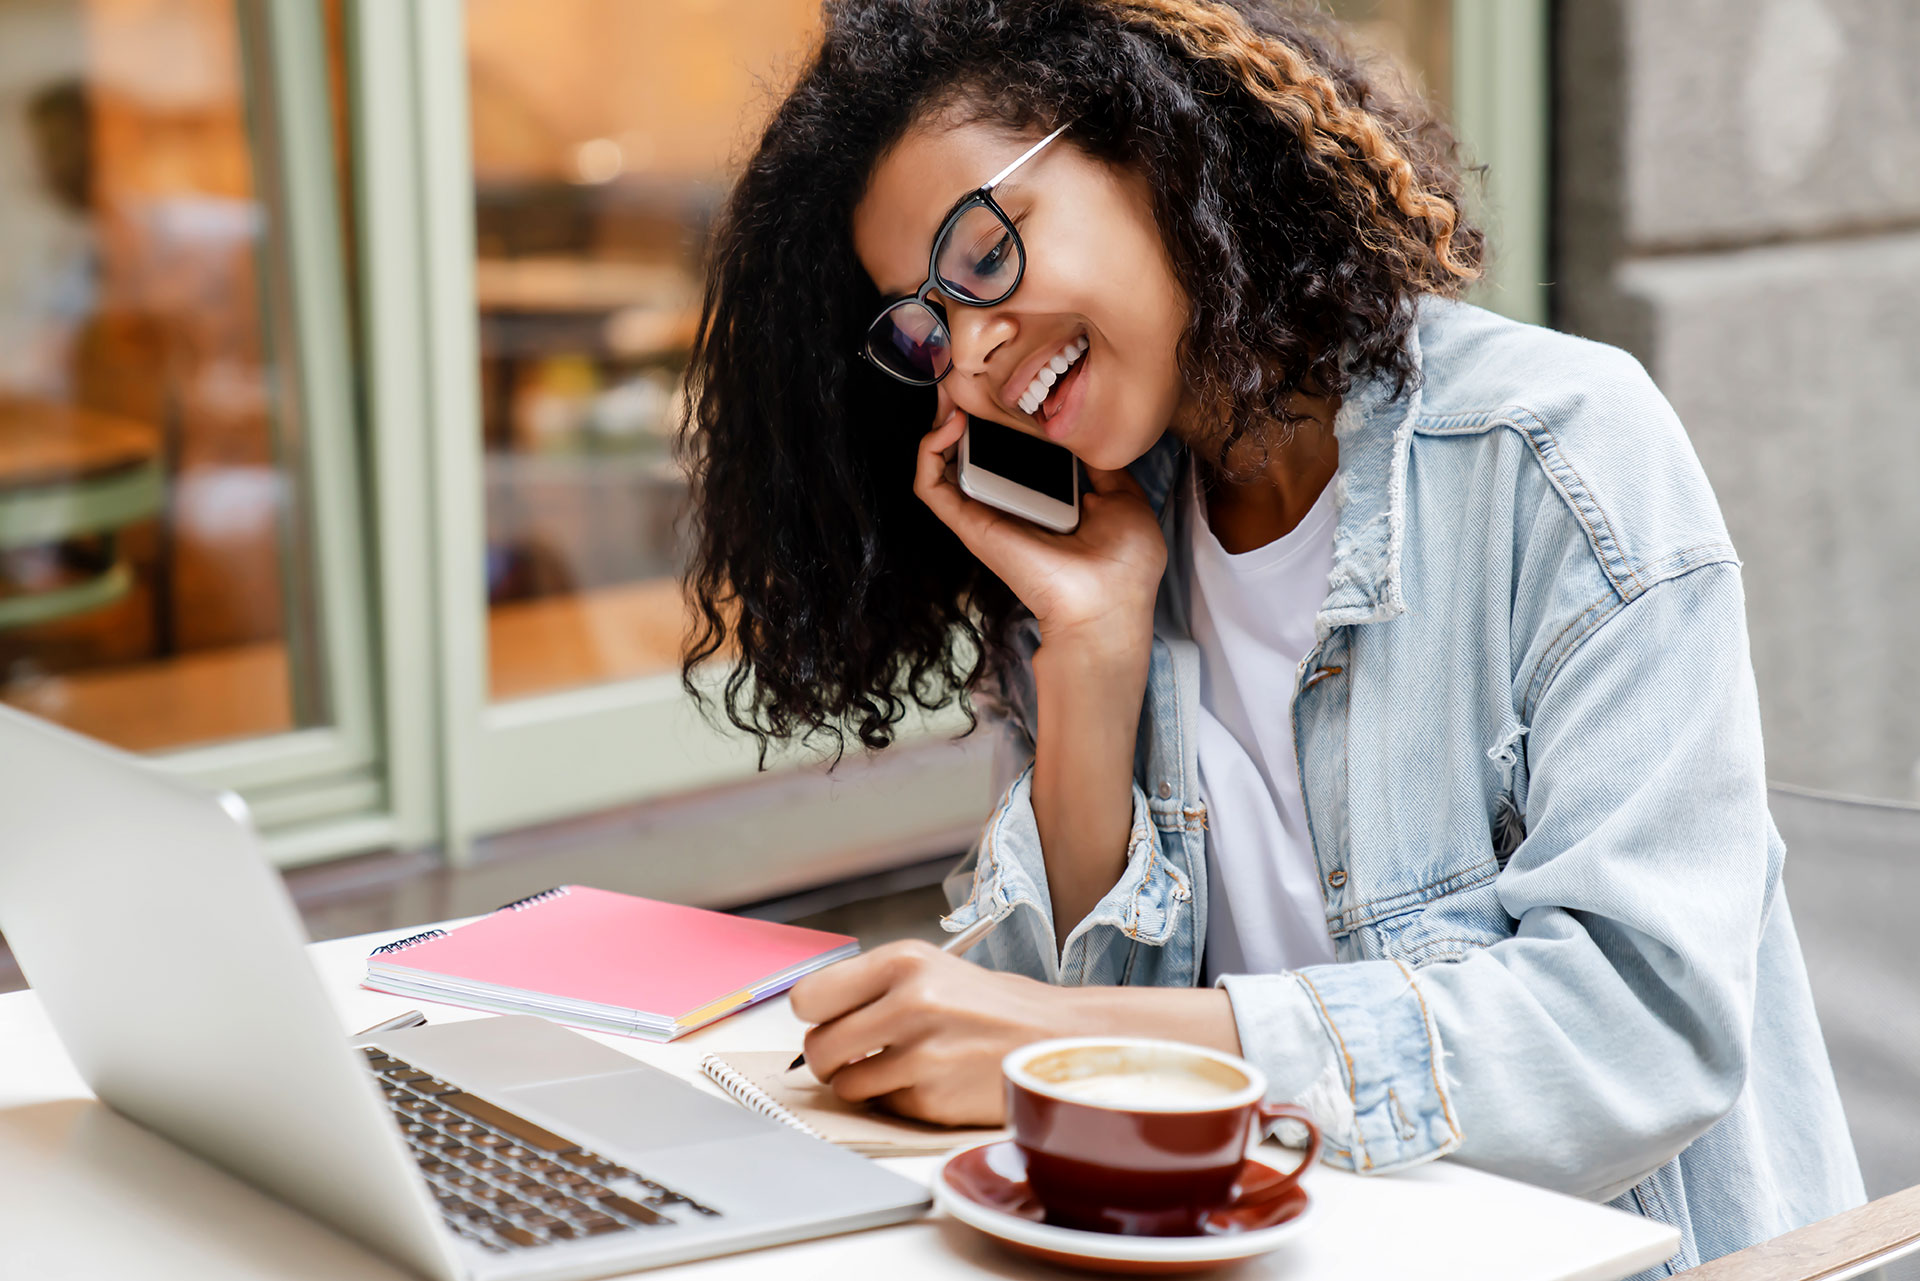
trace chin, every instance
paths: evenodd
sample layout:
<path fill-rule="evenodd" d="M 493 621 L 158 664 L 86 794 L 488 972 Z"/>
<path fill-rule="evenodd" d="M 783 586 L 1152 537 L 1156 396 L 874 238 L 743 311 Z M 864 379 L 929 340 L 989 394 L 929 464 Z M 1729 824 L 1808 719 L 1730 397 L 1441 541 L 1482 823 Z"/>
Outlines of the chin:
<path fill-rule="evenodd" d="M 1079 459 L 1089 467 L 1104 471 L 1118 471 L 1126 468 L 1149 452 L 1160 438 L 1156 435 L 1142 443 L 1133 444 L 1110 440 L 1105 440 L 1075 447 L 1073 451 Z"/>

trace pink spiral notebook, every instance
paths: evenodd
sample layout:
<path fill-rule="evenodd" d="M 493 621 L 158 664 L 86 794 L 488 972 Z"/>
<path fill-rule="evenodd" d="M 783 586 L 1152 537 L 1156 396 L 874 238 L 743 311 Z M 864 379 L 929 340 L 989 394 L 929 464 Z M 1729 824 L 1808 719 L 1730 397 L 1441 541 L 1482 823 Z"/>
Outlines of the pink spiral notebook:
<path fill-rule="evenodd" d="M 377 948 L 368 958 L 365 988 L 502 1013 L 531 1014 L 590 1029 L 667 1042 L 788 988 L 803 975 L 858 953 L 859 943 L 851 937 L 580 886 L 561 886 L 506 905 L 487 916 L 449 931 L 432 930 Z"/>

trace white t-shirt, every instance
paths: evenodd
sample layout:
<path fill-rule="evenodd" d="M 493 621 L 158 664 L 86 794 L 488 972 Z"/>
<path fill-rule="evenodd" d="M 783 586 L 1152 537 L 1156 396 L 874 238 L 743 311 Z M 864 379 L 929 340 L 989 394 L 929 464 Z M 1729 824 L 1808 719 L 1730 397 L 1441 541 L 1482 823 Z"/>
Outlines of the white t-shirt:
<path fill-rule="evenodd" d="M 1198 484 L 1198 468 L 1189 466 L 1185 558 L 1192 634 L 1200 650 L 1201 690 L 1198 742 L 1199 778 L 1207 813 L 1208 916 L 1204 963 L 1209 983 L 1220 973 L 1270 973 L 1335 960 L 1299 786 L 1290 711 L 1298 664 L 1314 644 L 1314 618 L 1327 593 L 1335 516 L 1330 483 L 1297 528 L 1265 546 L 1240 554 L 1227 553 L 1210 529 Z"/>

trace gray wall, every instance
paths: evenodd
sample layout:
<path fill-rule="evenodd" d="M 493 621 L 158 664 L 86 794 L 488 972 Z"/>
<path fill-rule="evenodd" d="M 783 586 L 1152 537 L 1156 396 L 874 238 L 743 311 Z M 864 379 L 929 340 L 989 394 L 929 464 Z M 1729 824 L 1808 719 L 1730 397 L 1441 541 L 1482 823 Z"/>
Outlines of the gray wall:
<path fill-rule="evenodd" d="M 1813 788 L 1892 799 L 1920 799 L 1920 0 L 1560 0 L 1556 13 L 1556 325 L 1634 351 L 1675 405 L 1713 482 L 1744 564 L 1750 628 L 1772 779 Z"/>

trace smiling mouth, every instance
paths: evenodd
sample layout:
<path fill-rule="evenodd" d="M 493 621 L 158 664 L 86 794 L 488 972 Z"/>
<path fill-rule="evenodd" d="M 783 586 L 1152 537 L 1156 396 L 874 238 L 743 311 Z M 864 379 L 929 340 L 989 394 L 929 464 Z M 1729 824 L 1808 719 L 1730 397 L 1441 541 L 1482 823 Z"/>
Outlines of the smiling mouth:
<path fill-rule="evenodd" d="M 1082 352 L 1065 374 L 1061 375 L 1049 389 L 1034 413 L 1036 420 L 1043 425 L 1047 424 L 1059 411 L 1072 387 L 1083 375 L 1089 356 L 1085 346 L 1086 338 L 1080 339 L 1083 345 Z"/>
<path fill-rule="evenodd" d="M 1058 349 L 1055 354 L 1040 366 L 1030 383 L 1018 397 L 1017 406 L 1024 413 L 1038 418 L 1043 402 L 1053 398 L 1060 384 L 1068 380 L 1083 358 L 1088 348 L 1088 338 L 1083 332 Z"/>

